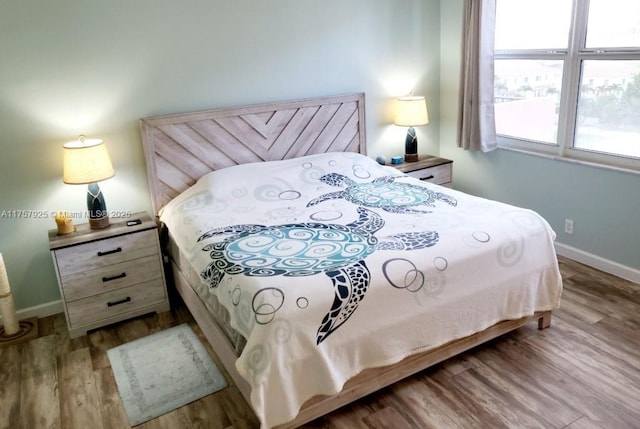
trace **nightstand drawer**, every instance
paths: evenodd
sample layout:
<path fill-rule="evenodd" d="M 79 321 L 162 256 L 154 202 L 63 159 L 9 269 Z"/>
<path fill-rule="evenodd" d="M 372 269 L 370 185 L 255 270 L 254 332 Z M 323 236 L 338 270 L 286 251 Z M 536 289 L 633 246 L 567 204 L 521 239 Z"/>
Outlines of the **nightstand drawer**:
<path fill-rule="evenodd" d="M 56 250 L 55 256 L 60 276 L 64 278 L 74 273 L 87 271 L 138 258 L 157 254 L 156 230 L 149 230 L 96 241 Z"/>
<path fill-rule="evenodd" d="M 409 172 L 405 173 L 411 176 L 417 178 L 421 180 L 437 184 L 446 184 L 451 182 L 452 178 L 451 163 L 447 164 L 431 167 Z"/>
<path fill-rule="evenodd" d="M 158 255 L 154 255 L 115 264 L 105 267 L 93 270 L 77 272 L 66 276 L 61 276 L 61 285 L 64 293 L 65 301 L 69 302 L 143 282 L 158 279 L 162 277 L 162 267 Z"/>
<path fill-rule="evenodd" d="M 166 300 L 164 283 L 161 278 L 145 283 L 131 286 L 67 303 L 67 307 L 69 323 L 73 329 L 83 325 L 93 324 L 102 320 L 117 316 L 143 308 L 153 306 Z"/>

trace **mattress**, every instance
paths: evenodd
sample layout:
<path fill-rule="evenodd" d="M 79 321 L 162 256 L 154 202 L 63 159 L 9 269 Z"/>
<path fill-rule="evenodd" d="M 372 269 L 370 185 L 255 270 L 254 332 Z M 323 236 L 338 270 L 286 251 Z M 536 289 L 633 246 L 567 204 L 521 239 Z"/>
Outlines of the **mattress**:
<path fill-rule="evenodd" d="M 200 273 L 198 273 L 190 263 L 186 262 L 185 257 L 169 231 L 165 247 L 165 251 L 180 271 L 189 285 L 191 286 L 205 306 L 225 336 L 229 344 L 238 357 L 246 344 L 246 339 L 230 325 L 231 316 L 229 312 L 218 300 L 215 294 L 210 293 L 208 284 L 200 278 Z"/>
<path fill-rule="evenodd" d="M 264 428 L 291 421 L 305 401 L 318 394 L 333 395 L 340 391 L 344 383 L 364 369 L 392 364 L 410 355 L 483 330 L 498 322 L 558 308 L 563 287 L 553 246 L 555 234 L 546 221 L 533 211 L 464 194 L 455 190 L 419 181 L 356 153 L 328 153 L 281 161 L 239 165 L 210 173 L 164 207 L 159 215 L 179 249 L 180 266 L 191 273 L 192 284 L 203 300 L 227 309 L 229 325 L 247 341 L 235 365 L 251 387 L 251 403 Z"/>

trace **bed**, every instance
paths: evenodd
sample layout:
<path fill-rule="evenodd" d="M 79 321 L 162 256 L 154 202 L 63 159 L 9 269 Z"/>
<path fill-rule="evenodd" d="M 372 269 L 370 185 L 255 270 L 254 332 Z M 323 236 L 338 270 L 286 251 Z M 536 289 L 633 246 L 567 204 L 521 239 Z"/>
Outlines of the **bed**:
<path fill-rule="evenodd" d="M 175 286 L 240 391 L 256 413 L 263 427 L 294 428 L 374 391 L 536 319 L 540 329 L 550 325 L 551 311 L 559 306 L 562 284 L 553 244 L 555 236 L 548 223 L 535 212 L 468 195 L 406 176 L 365 156 L 364 93 L 282 102 L 149 118 L 140 121 L 154 211 L 167 235 L 166 251 L 169 256 Z"/>

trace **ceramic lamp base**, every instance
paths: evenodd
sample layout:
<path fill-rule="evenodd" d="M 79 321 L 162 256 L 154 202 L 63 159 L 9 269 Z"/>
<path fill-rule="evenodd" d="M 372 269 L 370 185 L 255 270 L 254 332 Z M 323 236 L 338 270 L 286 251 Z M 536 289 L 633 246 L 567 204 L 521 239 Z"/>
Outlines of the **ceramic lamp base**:
<path fill-rule="evenodd" d="M 405 154 L 404 157 L 404 161 L 407 162 L 416 162 L 420 159 L 419 158 L 418 154 Z"/>
<path fill-rule="evenodd" d="M 87 196 L 87 205 L 89 216 L 89 221 L 90 229 L 103 229 L 109 226 L 109 218 L 107 212 L 105 200 L 100 188 L 97 183 L 91 183 L 88 185 Z"/>
<path fill-rule="evenodd" d="M 110 217 L 106 216 L 105 217 L 97 219 L 91 219 L 90 217 L 89 221 L 90 229 L 102 229 L 106 228 L 110 225 L 109 218 Z"/>

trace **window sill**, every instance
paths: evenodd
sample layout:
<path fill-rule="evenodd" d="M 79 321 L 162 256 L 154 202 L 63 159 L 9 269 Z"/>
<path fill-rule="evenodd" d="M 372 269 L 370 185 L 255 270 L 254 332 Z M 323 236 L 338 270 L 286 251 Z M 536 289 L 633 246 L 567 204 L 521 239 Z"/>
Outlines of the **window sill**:
<path fill-rule="evenodd" d="M 640 163 L 638 168 L 611 165 L 599 162 L 590 161 L 566 156 L 553 155 L 548 153 L 544 153 L 530 150 L 499 145 L 499 149 L 530 155 L 536 156 L 548 159 L 570 163 L 591 167 L 604 169 L 612 171 L 620 172 L 629 174 L 640 175 Z M 631 162 L 636 162 L 632 160 Z"/>

